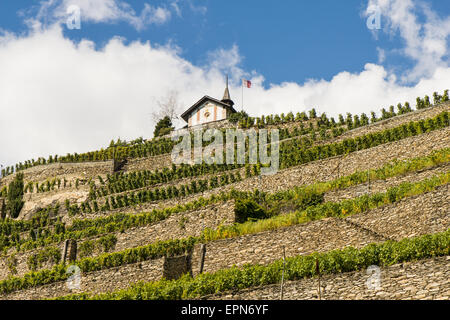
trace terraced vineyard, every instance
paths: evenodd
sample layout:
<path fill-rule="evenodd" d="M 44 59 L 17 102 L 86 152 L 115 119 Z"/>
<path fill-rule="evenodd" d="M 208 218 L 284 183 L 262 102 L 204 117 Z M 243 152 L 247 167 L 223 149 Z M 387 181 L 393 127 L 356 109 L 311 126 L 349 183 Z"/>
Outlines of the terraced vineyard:
<path fill-rule="evenodd" d="M 0 224 L 0 298 L 8 299 L 279 299 L 282 280 L 284 297 L 288 299 L 319 299 L 317 276 L 321 277 L 320 298 L 325 299 L 450 299 L 450 192 L 450 129 L 448 92 L 431 104 L 428 99 L 418 99 L 416 109 L 400 105 L 397 112 L 383 110 L 380 120 L 373 114 L 371 121 L 366 115 L 341 117 L 336 121 L 312 112 L 242 119 L 237 125 L 244 129 L 280 128 L 280 170 L 272 175 L 261 175 L 262 164 L 172 164 L 170 154 L 175 142 L 165 138 L 110 146 L 107 150 L 27 161 L 5 171 L 0 184 L 0 205 L 2 220 Z M 375 288 L 367 282 L 374 265 L 381 274 L 381 281 Z"/>

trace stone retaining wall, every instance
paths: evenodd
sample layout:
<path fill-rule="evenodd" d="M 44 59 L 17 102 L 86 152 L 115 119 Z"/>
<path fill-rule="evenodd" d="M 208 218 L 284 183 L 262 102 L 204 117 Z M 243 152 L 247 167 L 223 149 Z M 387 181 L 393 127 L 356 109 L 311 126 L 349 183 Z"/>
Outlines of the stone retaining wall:
<path fill-rule="evenodd" d="M 45 181 L 46 179 L 60 176 L 62 177 L 71 175 L 75 175 L 81 179 L 89 179 L 90 177 L 94 177 L 98 175 L 105 175 L 112 172 L 112 160 L 106 161 L 89 162 L 67 163 L 54 163 L 46 165 L 39 165 L 22 171 L 24 174 L 24 178 L 25 184 L 30 181 Z M 15 178 L 15 174 L 6 177 L 0 180 L 0 187 L 7 185 Z"/>
<path fill-rule="evenodd" d="M 380 286 L 366 285 L 374 275 L 366 269 L 359 271 L 337 274 L 321 275 L 321 300 L 403 300 L 416 299 L 449 300 L 450 296 L 450 256 L 446 256 L 398 264 L 380 269 Z M 280 299 L 281 284 L 272 285 L 250 288 L 235 292 L 229 292 L 221 294 L 206 296 L 202 299 L 231 300 L 276 300 Z M 318 288 L 318 277 L 302 279 L 297 281 L 287 281 L 283 287 L 283 299 L 288 300 L 315 300 L 319 299 Z"/>
<path fill-rule="evenodd" d="M 171 157 L 171 153 L 167 153 L 169 154 L 164 154 L 156 156 L 144 158 L 130 159 L 127 163 L 124 168 L 125 172 L 148 170 L 152 171 L 157 169 L 161 169 L 167 167 L 171 167 L 172 162 Z"/>
<path fill-rule="evenodd" d="M 386 190 L 392 187 L 398 186 L 402 183 L 406 182 L 409 183 L 413 183 L 425 180 L 437 175 L 448 172 L 450 171 L 450 163 L 446 163 L 435 167 L 429 168 L 419 171 L 411 172 L 403 175 L 391 177 L 385 180 L 377 180 L 364 183 L 349 187 L 348 188 L 330 191 L 325 193 L 324 198 L 324 202 L 339 202 L 346 199 L 350 199 L 367 194 L 372 194 L 382 192 L 386 192 Z"/>
<path fill-rule="evenodd" d="M 405 199 L 396 203 L 372 210 L 343 219 L 337 218 L 329 218 L 244 236 L 220 240 L 207 243 L 203 272 L 213 272 L 236 265 L 241 266 L 248 263 L 253 264 L 267 264 L 282 258 L 284 246 L 287 256 L 306 255 L 315 252 L 324 252 L 348 246 L 362 247 L 370 243 L 394 239 L 399 240 L 404 238 L 445 231 L 450 227 L 450 213 L 448 209 L 450 201 L 449 186 L 445 185 L 432 192 Z M 194 250 L 192 260 L 193 274 L 197 274 L 200 257 L 199 244 Z"/>
<path fill-rule="evenodd" d="M 397 241 L 406 238 L 416 237 L 421 235 L 442 232 L 450 228 L 450 185 L 447 184 L 438 188 L 434 191 L 403 200 L 398 203 L 383 207 L 345 218 L 351 222 Z"/>
<path fill-rule="evenodd" d="M 192 236 L 199 236 L 205 228 L 210 228 L 215 229 L 220 225 L 229 225 L 234 223 L 235 214 L 234 213 L 234 200 L 210 205 L 200 209 L 186 212 L 176 213 L 163 220 L 147 226 L 131 228 L 121 232 L 112 233 L 117 237 L 117 242 L 114 248 L 110 252 L 115 252 L 146 245 L 159 241 L 164 241 L 172 239 L 180 239 Z M 12 274 L 8 266 L 11 256 L 14 255 L 17 262 L 15 266 L 17 272 L 14 276 L 22 276 L 31 271 L 27 263 L 29 256 L 36 254 L 45 248 L 43 247 L 24 252 L 14 253 L 15 248 L 10 249 L 7 257 L 0 257 L 0 280 L 5 279 Z M 64 241 L 53 245 L 63 251 L 64 245 Z M 39 269 L 45 269 L 53 267 L 53 263 L 46 263 Z M 86 240 L 78 240 L 78 247 L 79 245 Z M 101 252 L 94 252 L 93 255 L 97 255 Z M 78 260 L 80 257 L 78 250 Z M 90 239 L 94 240 L 100 237 Z"/>
<path fill-rule="evenodd" d="M 66 281 L 59 282 L 15 292 L 5 295 L 0 295 L 0 300 L 32 300 L 50 298 L 82 292 L 103 293 L 123 289 L 139 281 L 156 281 L 161 279 L 164 271 L 164 258 L 152 260 L 126 265 L 119 267 L 81 274 L 80 290 L 70 290 Z"/>
<path fill-rule="evenodd" d="M 327 139 L 324 143 L 332 143 L 342 141 L 346 139 L 396 127 L 411 121 L 417 121 L 433 117 L 444 111 L 449 110 L 450 106 L 450 102 L 446 102 L 434 107 L 415 111 L 407 114 L 401 115 L 388 119 L 384 120 L 345 132 L 343 135 L 335 138 Z M 171 153 L 157 156 L 137 159 L 131 159 L 126 166 L 126 171 L 152 170 L 159 169 L 166 167 L 171 167 L 172 163 L 171 158 Z M 299 125 L 298 121 L 284 124 L 268 126 L 266 129 L 283 128 L 291 130 Z M 286 139 L 287 140 L 294 139 L 297 137 Z"/>
<path fill-rule="evenodd" d="M 413 137 L 409 137 L 402 140 L 351 153 L 346 156 L 340 156 L 312 162 L 295 167 L 284 169 L 277 172 L 277 174 L 269 176 L 259 176 L 251 177 L 239 182 L 192 195 L 182 198 L 176 198 L 137 205 L 132 207 L 128 207 L 112 210 L 108 214 L 119 212 L 139 212 L 175 206 L 181 202 L 189 202 L 195 200 L 201 197 L 209 197 L 213 194 L 218 194 L 221 192 L 228 192 L 234 188 L 239 191 L 251 191 L 256 189 L 267 192 L 275 192 L 289 189 L 298 186 L 311 184 L 322 181 L 328 181 L 360 171 L 379 168 L 391 161 L 396 160 L 406 160 L 417 157 L 426 156 L 433 152 L 450 146 L 450 127 Z M 97 217 L 105 214 L 90 214 L 86 217 Z"/>
<path fill-rule="evenodd" d="M 112 172 L 112 159 L 106 161 L 71 163 L 56 163 L 36 166 L 22 171 L 26 182 L 31 181 L 41 181 L 55 176 L 84 173 L 81 177 L 93 177 L 99 175 L 105 175 Z M 430 108 L 415 111 L 407 114 L 401 115 L 348 131 L 341 136 L 328 141 L 332 142 L 340 141 L 344 139 L 382 130 L 395 127 L 407 122 L 420 120 L 432 117 L 450 108 L 450 102 L 446 102 Z M 126 171 L 146 170 L 152 170 L 171 166 L 171 153 L 151 157 L 135 159 L 130 159 L 125 168 Z M 267 127 L 274 128 L 278 127 L 291 129 L 299 125 L 296 122 Z M 8 184 L 14 178 L 13 174 L 0 180 L 0 187 Z M 225 122 L 218 125 L 223 128 L 227 124 Z"/>
<path fill-rule="evenodd" d="M 230 267 L 234 265 L 241 266 L 248 263 L 255 264 L 266 264 L 282 258 L 283 245 L 286 249 L 286 256 L 305 255 L 314 252 L 324 252 L 349 246 L 359 248 L 371 243 L 384 241 L 390 238 L 399 238 L 418 236 L 423 234 L 446 231 L 450 226 L 448 209 L 449 197 L 448 186 L 443 186 L 432 192 L 407 199 L 395 204 L 373 210 L 363 214 L 353 216 L 345 219 L 329 218 L 308 223 L 235 238 L 215 241 L 207 244 L 203 272 L 211 272 Z M 104 270 L 87 277 L 82 291 L 102 292 L 124 288 L 129 284 L 139 280 L 152 281 L 160 278 L 164 271 L 164 261 L 161 268 L 159 260 L 149 261 L 150 275 L 145 272 L 141 272 L 137 264 L 123 266 L 113 270 Z M 65 295 L 69 293 L 64 283 L 58 283 L 10 294 L 2 298 L 11 299 L 15 298 L 19 299 Z M 197 245 L 189 261 L 194 275 L 198 274 L 199 258 L 199 245 Z M 176 263 L 178 267 L 182 269 L 185 263 Z"/>

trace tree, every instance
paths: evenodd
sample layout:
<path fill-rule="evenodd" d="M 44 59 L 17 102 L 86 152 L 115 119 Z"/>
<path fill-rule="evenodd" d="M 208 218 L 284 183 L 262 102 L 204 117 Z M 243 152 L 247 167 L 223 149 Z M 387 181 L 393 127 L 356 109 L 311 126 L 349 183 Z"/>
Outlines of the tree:
<path fill-rule="evenodd" d="M 419 97 L 418 96 L 416 100 L 417 104 L 417 109 L 419 110 L 425 108 L 424 101 Z"/>
<path fill-rule="evenodd" d="M 9 210 L 11 218 L 17 218 L 24 204 L 23 198 L 24 190 L 23 173 L 17 173 L 15 179 L 9 184 L 8 191 L 8 198 L 7 209 Z"/>
<path fill-rule="evenodd" d="M 162 136 L 168 134 L 175 129 L 174 128 L 172 125 L 172 122 L 169 116 L 165 116 L 165 117 L 159 120 L 155 127 L 154 133 L 154 137 Z"/>
<path fill-rule="evenodd" d="M 442 96 L 442 101 L 444 102 L 449 101 L 449 90 L 445 90 L 444 93 L 443 98 Z"/>
<path fill-rule="evenodd" d="M 229 117 L 229 122 L 235 124 L 241 121 L 241 120 L 245 120 L 250 117 L 249 116 L 245 111 L 242 111 L 234 113 Z"/>
<path fill-rule="evenodd" d="M 368 116 L 364 113 L 362 113 L 361 116 L 361 125 L 363 125 L 364 126 L 369 124 L 369 120 Z"/>
<path fill-rule="evenodd" d="M 354 115 L 354 123 L 353 127 L 356 128 L 360 127 L 361 123 L 360 125 L 360 120 L 358 115 Z"/>
<path fill-rule="evenodd" d="M 389 108 L 389 117 L 394 117 L 396 114 L 394 110 L 394 106 L 392 104 Z"/>
<path fill-rule="evenodd" d="M 7 209 L 6 206 L 5 199 L 2 198 L 0 209 L 0 213 L 1 219 L 5 219 L 6 217 L 6 213 Z"/>
<path fill-rule="evenodd" d="M 348 130 L 351 130 L 353 127 L 353 122 L 351 113 L 347 113 L 346 122 Z"/>
<path fill-rule="evenodd" d="M 440 103 L 442 99 L 442 95 L 441 97 L 436 91 L 435 93 L 434 91 L 433 96 L 434 105 L 436 105 Z"/>
<path fill-rule="evenodd" d="M 410 106 L 409 102 L 405 102 L 404 112 L 407 113 L 411 112 L 412 110 Z"/>
<path fill-rule="evenodd" d="M 247 199 L 236 199 L 235 210 L 235 223 L 243 223 L 247 221 L 252 219 L 257 220 L 267 218 L 268 214 L 265 209 L 253 200 Z"/>
<path fill-rule="evenodd" d="M 156 122 L 163 118 L 167 116 L 171 121 L 179 119 L 180 111 L 181 107 L 179 102 L 178 91 L 169 91 L 166 96 L 162 97 L 161 99 L 156 101 L 156 103 L 158 106 L 157 110 L 153 111 L 151 115 L 154 122 Z"/>

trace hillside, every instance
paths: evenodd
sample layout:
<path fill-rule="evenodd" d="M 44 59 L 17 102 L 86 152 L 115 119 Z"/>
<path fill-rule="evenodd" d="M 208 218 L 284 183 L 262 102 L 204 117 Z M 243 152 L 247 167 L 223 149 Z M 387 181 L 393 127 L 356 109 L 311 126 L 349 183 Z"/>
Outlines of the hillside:
<path fill-rule="evenodd" d="M 223 135 L 226 128 L 255 129 L 258 134 L 263 129 L 279 129 L 280 168 L 274 175 L 261 175 L 262 164 L 172 164 L 171 153 L 175 143 L 166 137 L 145 141 L 141 139 L 97 151 L 29 160 L 4 170 L 0 185 L 0 203 L 2 218 L 0 225 L 0 299 L 43 299 L 47 298 L 94 299 L 279 299 L 283 280 L 283 298 L 288 299 L 318 299 L 319 295 L 317 280 L 320 274 L 320 299 L 450 299 L 449 267 L 450 251 L 450 122 L 449 118 L 450 104 L 447 91 L 431 104 L 428 97 L 417 100 L 416 111 L 407 104 L 381 111 L 382 116 L 348 115 L 337 120 L 315 112 L 242 118 L 235 124 L 227 122 L 220 130 Z M 375 290 L 366 283 L 372 274 L 366 270 L 374 265 L 380 268 L 381 281 Z M 80 279 L 79 287 L 73 286 L 74 280 Z"/>

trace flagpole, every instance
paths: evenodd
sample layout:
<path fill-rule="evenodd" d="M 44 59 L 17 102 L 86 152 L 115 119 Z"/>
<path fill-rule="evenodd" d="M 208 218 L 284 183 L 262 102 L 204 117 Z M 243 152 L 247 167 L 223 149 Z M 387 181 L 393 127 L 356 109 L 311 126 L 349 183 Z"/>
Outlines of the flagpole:
<path fill-rule="evenodd" d="M 242 94 L 242 102 L 241 111 L 243 111 L 244 101 L 244 83 L 242 78 L 241 82 Z"/>

